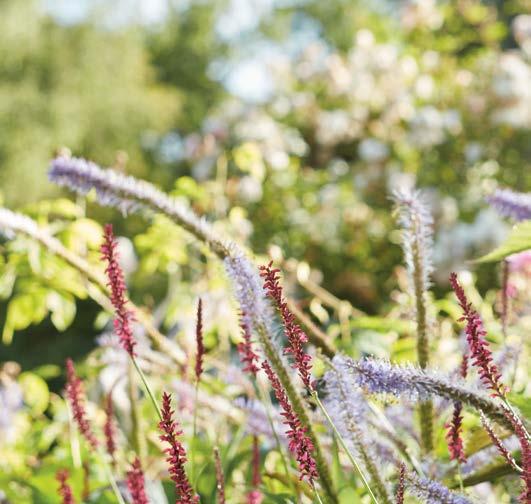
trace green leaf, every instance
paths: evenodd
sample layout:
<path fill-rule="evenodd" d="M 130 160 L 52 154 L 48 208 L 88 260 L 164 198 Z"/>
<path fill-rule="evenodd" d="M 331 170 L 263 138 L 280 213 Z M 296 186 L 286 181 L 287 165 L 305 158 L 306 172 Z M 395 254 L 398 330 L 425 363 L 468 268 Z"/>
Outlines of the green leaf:
<path fill-rule="evenodd" d="M 15 296 L 8 304 L 6 320 L 2 337 L 4 344 L 11 344 L 14 330 L 19 330 L 27 328 L 32 323 L 38 323 L 45 317 L 47 312 L 42 289 L 38 289 L 31 293 L 26 293 Z"/>
<path fill-rule="evenodd" d="M 500 246 L 488 254 L 474 261 L 481 263 L 499 261 L 513 254 L 531 249 L 531 220 L 516 225 L 511 231 L 506 241 Z"/>
<path fill-rule="evenodd" d="M 18 382 L 22 389 L 25 403 L 28 405 L 34 415 L 38 415 L 43 413 L 47 409 L 49 401 L 49 390 L 45 381 L 39 376 L 30 372 L 24 372 L 19 377 Z"/>
<path fill-rule="evenodd" d="M 76 306 L 74 298 L 72 296 L 52 291 L 47 295 L 47 306 L 51 313 L 51 320 L 54 326 L 60 331 L 64 331 L 73 321 L 76 313 Z"/>
<path fill-rule="evenodd" d="M 508 396 L 509 402 L 515 405 L 519 409 L 526 419 L 531 420 L 531 398 L 523 394 L 511 393 Z"/>

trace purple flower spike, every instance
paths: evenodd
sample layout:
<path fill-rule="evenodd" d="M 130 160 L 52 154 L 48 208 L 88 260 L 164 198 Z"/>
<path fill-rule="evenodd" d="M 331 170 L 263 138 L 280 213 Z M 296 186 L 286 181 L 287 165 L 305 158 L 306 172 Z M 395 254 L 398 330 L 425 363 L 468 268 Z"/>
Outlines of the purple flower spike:
<path fill-rule="evenodd" d="M 486 198 L 489 204 L 495 208 L 500 215 L 511 218 L 517 221 L 521 221 L 531 219 L 531 193 L 521 193 L 513 191 L 509 189 L 497 189 L 494 193 Z"/>

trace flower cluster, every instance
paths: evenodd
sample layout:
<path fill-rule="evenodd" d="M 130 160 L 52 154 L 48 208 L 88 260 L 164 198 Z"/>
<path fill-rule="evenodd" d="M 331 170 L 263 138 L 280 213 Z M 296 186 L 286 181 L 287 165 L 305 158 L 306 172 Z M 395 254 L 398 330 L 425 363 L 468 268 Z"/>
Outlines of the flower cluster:
<path fill-rule="evenodd" d="M 521 471 L 520 476 L 524 484 L 523 490 L 520 496 L 520 502 L 523 504 L 527 504 L 531 502 L 531 438 L 524 424 L 520 418 L 515 415 L 513 411 L 506 407 L 506 416 L 511 423 L 520 445 L 521 453 Z"/>
<path fill-rule="evenodd" d="M 451 460 L 456 460 L 461 463 L 466 461 L 466 457 L 464 453 L 463 442 L 461 435 L 462 427 L 462 403 L 458 401 L 454 403 L 453 412 L 451 422 L 444 425 L 447 429 L 446 438 Z"/>
<path fill-rule="evenodd" d="M 73 362 L 69 357 L 66 361 L 66 367 L 67 377 L 66 392 L 73 416 L 78 426 L 80 432 L 85 438 L 93 449 L 96 450 L 99 444 L 96 438 L 88 420 L 85 408 L 85 396 L 81 379 L 76 374 Z"/>
<path fill-rule="evenodd" d="M 59 487 L 58 492 L 59 495 L 62 499 L 62 504 L 74 504 L 75 502 L 71 488 L 67 482 L 67 480 L 69 477 L 69 473 L 66 469 L 62 469 L 57 471 L 56 475 L 56 479 L 59 483 Z"/>
<path fill-rule="evenodd" d="M 487 200 L 502 216 L 509 217 L 517 221 L 521 221 L 531 219 L 531 193 L 521 193 L 513 191 L 509 189 L 497 189 L 493 194 L 487 197 Z"/>
<path fill-rule="evenodd" d="M 164 433 L 159 437 L 162 441 L 167 443 L 169 446 L 165 451 L 169 468 L 170 477 L 174 483 L 178 496 L 178 502 L 182 504 L 193 504 L 199 502 L 199 498 L 195 494 L 188 479 L 184 466 L 186 462 L 186 451 L 184 447 L 178 439 L 183 432 L 179 430 L 178 425 L 173 419 L 174 412 L 171 408 L 171 395 L 164 391 L 162 401 L 162 407 L 161 411 L 162 419 L 159 423 L 159 429 Z"/>
<path fill-rule="evenodd" d="M 107 452 L 111 458 L 113 465 L 115 464 L 115 453 L 116 449 L 115 434 L 115 426 L 113 420 L 113 407 L 112 396 L 110 392 L 106 397 L 105 402 L 105 411 L 106 417 L 103 429 L 104 434 L 106 443 L 106 448 Z"/>
<path fill-rule="evenodd" d="M 493 361 L 491 352 L 488 343 L 485 338 L 486 334 L 481 317 L 468 301 L 463 289 L 459 283 L 456 274 L 452 273 L 450 276 L 450 281 L 463 312 L 463 316 L 460 320 L 466 321 L 466 332 L 467 340 L 473 360 L 472 364 L 477 367 L 482 383 L 493 391 L 493 396 L 504 397 L 506 393 L 506 387 L 500 382 L 501 374 Z"/>
<path fill-rule="evenodd" d="M 466 458 L 463 447 L 463 441 L 461 436 L 463 415 L 462 417 L 462 404 L 459 400 L 454 403 L 453 413 L 451 421 L 444 426 L 447 428 L 446 438 L 451 460 L 456 460 L 461 463 L 465 462 Z M 468 366 L 468 356 L 466 353 L 462 359 L 460 370 L 460 374 L 463 379 L 466 378 Z"/>
<path fill-rule="evenodd" d="M 111 224 L 107 224 L 104 228 L 104 240 L 101 248 L 102 258 L 107 262 L 107 266 L 105 270 L 108 278 L 108 285 L 111 291 L 111 301 L 115 309 L 114 329 L 117 334 L 123 347 L 131 357 L 135 356 L 134 348 L 136 344 L 133 334 L 133 330 L 131 324 L 134 320 L 133 312 L 127 308 L 126 291 L 126 287 L 123 272 L 119 263 L 118 244 L 113 233 L 113 229 Z"/>
<path fill-rule="evenodd" d="M 214 447 L 215 466 L 216 476 L 216 484 L 218 500 L 217 499 L 218 504 L 226 504 L 225 491 L 225 480 L 219 451 L 218 447 Z"/>
<path fill-rule="evenodd" d="M 284 330 L 288 340 L 288 347 L 283 351 L 287 354 L 291 354 L 294 360 L 293 367 L 297 369 L 300 377 L 306 388 L 311 391 L 313 387 L 311 383 L 311 356 L 305 352 L 303 346 L 308 340 L 307 335 L 297 323 L 294 315 L 289 309 L 286 301 L 283 297 L 282 287 L 280 286 L 278 274 L 281 270 L 272 267 L 272 261 L 266 266 L 260 266 L 260 275 L 264 280 L 264 289 L 275 304 L 279 311 L 284 325 Z"/>
<path fill-rule="evenodd" d="M 312 453 L 314 449 L 313 443 L 307 435 L 306 430 L 297 416 L 292 407 L 285 391 L 276 375 L 270 365 L 268 361 L 262 361 L 262 368 L 265 372 L 270 382 L 276 397 L 282 409 L 281 415 L 285 418 L 283 423 L 290 428 L 286 433 L 289 440 L 289 450 L 296 455 L 297 462 L 298 462 L 301 480 L 306 478 L 311 485 L 313 481 L 318 478 L 318 474 L 315 461 Z"/>
<path fill-rule="evenodd" d="M 396 504 L 404 504 L 405 484 L 405 477 L 406 469 L 405 464 L 401 463 L 399 467 L 399 478 L 397 487 L 395 497 Z"/>
<path fill-rule="evenodd" d="M 126 475 L 126 481 L 127 487 L 131 496 L 131 500 L 132 504 L 149 504 L 145 489 L 145 480 L 144 475 L 139 458 L 136 457 Z"/>
<path fill-rule="evenodd" d="M 253 445 L 252 468 L 252 483 L 253 489 L 249 493 L 247 497 L 247 504 L 261 504 L 263 497 L 262 493 L 258 489 L 261 482 L 260 465 L 260 453 L 258 441 L 258 438 L 255 434 L 253 437 Z"/>
<path fill-rule="evenodd" d="M 516 463 L 511 453 L 494 431 L 490 423 L 485 416 L 481 412 L 480 416 L 482 424 L 493 444 L 497 449 L 499 453 L 512 468 L 518 470 Z"/>
<path fill-rule="evenodd" d="M 425 478 L 419 477 L 408 471 L 405 476 L 407 487 L 412 494 L 427 504 L 471 504 L 470 500 L 463 496 L 453 492 L 441 484 L 436 481 Z"/>
<path fill-rule="evenodd" d="M 430 371 L 422 370 L 410 364 L 400 365 L 395 365 L 386 360 L 370 358 L 365 358 L 357 361 L 344 357 L 344 369 L 352 374 L 357 385 L 372 393 L 385 393 L 397 396 L 405 396 L 415 400 L 424 400 L 434 396 L 444 397 L 452 401 L 459 401 L 482 411 L 490 418 L 512 430 L 514 429 L 506 416 L 504 411 L 496 401 L 474 388 L 457 383 L 450 377 Z"/>
<path fill-rule="evenodd" d="M 425 294 L 431 285 L 430 276 L 433 271 L 432 253 L 433 243 L 433 220 L 427 204 L 420 191 L 407 188 L 394 191 L 393 196 L 399 216 L 398 220 L 402 230 L 402 245 L 404 252 L 406 264 L 410 278 L 410 283 L 414 283 L 414 276 L 418 274 L 421 292 Z"/>
<path fill-rule="evenodd" d="M 203 361 L 205 350 L 203 338 L 203 332 L 202 309 L 202 300 L 199 298 L 197 307 L 196 330 L 196 345 L 197 351 L 196 351 L 195 374 L 197 382 L 199 382 L 201 375 L 203 371 Z"/>
<path fill-rule="evenodd" d="M 213 251 L 224 259 L 228 254 L 228 250 L 219 238 L 215 237 L 210 225 L 179 201 L 167 195 L 148 182 L 129 176 L 123 175 L 112 169 L 103 169 L 93 162 L 78 158 L 61 156 L 54 159 L 51 163 L 48 174 L 50 180 L 58 185 L 67 187 L 81 194 L 86 194 L 94 188 L 101 205 L 116 207 L 124 213 L 135 212 L 144 209 L 151 209 L 165 214 L 199 239 L 209 244 Z"/>
<path fill-rule="evenodd" d="M 248 324 L 247 324 L 245 315 L 242 313 L 240 320 L 240 326 L 242 330 L 243 341 L 237 344 L 237 349 L 243 365 L 244 365 L 243 370 L 252 374 L 256 375 L 259 370 L 258 363 L 259 358 L 258 354 L 254 352 L 252 344 L 252 337 L 251 330 Z"/>

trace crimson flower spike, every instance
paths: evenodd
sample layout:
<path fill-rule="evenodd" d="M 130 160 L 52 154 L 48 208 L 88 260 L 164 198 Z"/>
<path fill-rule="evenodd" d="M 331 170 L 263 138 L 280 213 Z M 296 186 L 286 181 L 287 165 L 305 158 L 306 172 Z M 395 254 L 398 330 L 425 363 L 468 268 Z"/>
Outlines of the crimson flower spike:
<path fill-rule="evenodd" d="M 406 468 L 404 463 L 399 463 L 399 478 L 395 496 L 396 504 L 404 504 L 405 488 L 405 476 Z"/>
<path fill-rule="evenodd" d="M 460 464 L 466 461 L 461 434 L 462 430 L 462 422 L 463 418 L 462 413 L 462 404 L 459 400 L 454 403 L 453 413 L 451 421 L 444 426 L 447 428 L 446 438 L 451 460 L 457 460 Z M 463 379 L 466 378 L 468 366 L 468 355 L 464 353 L 460 368 L 460 374 Z"/>
<path fill-rule="evenodd" d="M 266 266 L 260 266 L 260 275 L 264 280 L 264 289 L 269 297 L 273 300 L 281 316 L 288 341 L 288 346 L 283 352 L 287 354 L 291 354 L 294 360 L 293 367 L 297 369 L 300 377 L 306 388 L 310 391 L 314 390 L 311 383 L 311 356 L 305 352 L 303 346 L 308 340 L 307 335 L 295 321 L 295 317 L 288 307 L 286 301 L 283 297 L 282 287 L 279 282 L 279 278 L 278 274 L 280 270 L 272 267 L 272 261 Z"/>
<path fill-rule="evenodd" d="M 116 448 L 115 435 L 115 426 L 113 420 L 113 410 L 112 395 L 110 391 L 105 400 L 105 412 L 106 416 L 105 423 L 103 429 L 105 437 L 106 445 L 107 452 L 111 458 L 113 466 L 116 464 L 115 455 Z"/>
<path fill-rule="evenodd" d="M 237 348 L 241 361 L 244 366 L 242 371 L 249 372 L 255 376 L 259 370 L 258 363 L 259 356 L 254 351 L 252 345 L 252 336 L 250 327 L 246 320 L 246 316 L 242 313 L 240 320 L 240 326 L 242 330 L 243 337 L 243 341 L 238 344 Z"/>
<path fill-rule="evenodd" d="M 62 499 L 62 504 L 74 504 L 75 502 L 73 495 L 72 490 L 67 481 L 69 477 L 69 472 L 65 469 L 59 469 L 56 474 L 56 479 L 59 483 L 59 487 L 58 492 L 59 495 Z"/>
<path fill-rule="evenodd" d="M 96 450 L 99 444 L 92 430 L 86 414 L 85 405 L 85 396 L 81 379 L 76 374 L 73 362 L 69 357 L 66 361 L 67 382 L 66 387 L 66 393 L 72 412 L 74 418 L 78 426 L 79 431 L 85 438 L 93 449 Z"/>
<path fill-rule="evenodd" d="M 493 361 L 489 345 L 485 338 L 486 334 L 481 317 L 468 301 L 463 289 L 457 279 L 456 273 L 451 273 L 450 278 L 450 282 L 463 311 L 463 316 L 458 320 L 466 322 L 466 336 L 472 359 L 472 363 L 478 370 L 482 383 L 488 388 L 492 390 L 492 396 L 497 397 L 504 398 L 507 392 L 507 388 L 500 380 L 501 374 L 497 367 Z"/>
<path fill-rule="evenodd" d="M 149 501 L 145 492 L 145 480 L 144 475 L 139 458 L 136 457 L 131 466 L 130 470 L 126 474 L 126 481 L 127 487 L 131 495 L 131 499 L 132 504 L 149 504 Z"/>
<path fill-rule="evenodd" d="M 512 410 L 506 408 L 506 415 L 508 419 L 512 424 L 521 448 L 521 462 L 520 464 L 522 469 L 520 476 L 524 485 L 522 492 L 519 497 L 521 504 L 527 504 L 531 503 L 531 439 L 521 419 L 515 415 Z"/>
<path fill-rule="evenodd" d="M 176 504 L 194 504 L 199 502 L 199 497 L 195 495 L 187 476 L 184 466 L 186 462 L 186 450 L 178 438 L 182 433 L 178 426 L 177 422 L 173 420 L 173 416 L 174 412 L 171 408 L 171 395 L 163 391 L 161 415 L 162 419 L 159 423 L 159 428 L 163 433 L 159 438 L 170 446 L 164 450 L 167 456 L 166 460 L 169 465 L 170 478 L 174 482 L 178 497 Z"/>
<path fill-rule="evenodd" d="M 252 469 L 252 486 L 253 488 L 247 497 L 247 504 L 261 504 L 263 497 L 262 493 L 260 492 L 258 488 L 261 482 L 260 467 L 260 453 L 258 441 L 258 436 L 254 435 L 253 438 L 253 446 Z"/>
<path fill-rule="evenodd" d="M 118 243 L 113 233 L 113 229 L 112 224 L 106 224 L 104 228 L 104 240 L 101 249 L 102 259 L 108 262 L 105 271 L 108 278 L 108 285 L 111 291 L 111 302 L 115 310 L 114 328 L 122 346 L 132 358 L 135 356 L 134 347 L 136 343 L 133 336 L 133 332 L 131 324 L 134 320 L 133 312 L 127 308 L 126 292 L 127 292 L 123 271 L 119 263 Z"/>
<path fill-rule="evenodd" d="M 313 455 L 314 446 L 311 440 L 306 433 L 306 428 L 304 427 L 294 411 L 290 403 L 286 392 L 267 360 L 262 362 L 262 368 L 265 372 L 270 382 L 276 397 L 281 407 L 284 419 L 283 423 L 289 427 L 286 433 L 289 440 L 288 449 L 295 454 L 299 466 L 300 480 L 308 479 L 309 484 L 313 486 L 313 481 L 318 478 L 318 474 L 315 461 Z"/>
<path fill-rule="evenodd" d="M 197 382 L 199 382 L 201 375 L 203 371 L 203 362 L 205 351 L 203 336 L 202 306 L 202 300 L 199 298 L 197 308 L 196 331 L 196 344 L 197 348 L 195 368 L 195 373 Z"/>

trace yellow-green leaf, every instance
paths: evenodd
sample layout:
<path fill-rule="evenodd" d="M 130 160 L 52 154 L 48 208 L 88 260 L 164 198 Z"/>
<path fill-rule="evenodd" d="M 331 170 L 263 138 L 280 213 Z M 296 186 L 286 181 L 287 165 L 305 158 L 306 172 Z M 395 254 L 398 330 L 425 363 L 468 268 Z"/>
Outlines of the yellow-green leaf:
<path fill-rule="evenodd" d="M 494 262 L 499 261 L 513 254 L 531 249 L 531 219 L 530 221 L 526 221 L 514 226 L 506 241 L 500 246 L 488 254 L 476 260 L 476 262 L 484 263 L 485 262 Z"/>

